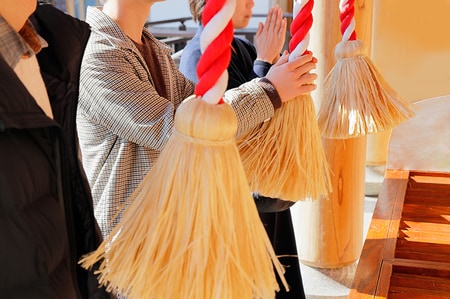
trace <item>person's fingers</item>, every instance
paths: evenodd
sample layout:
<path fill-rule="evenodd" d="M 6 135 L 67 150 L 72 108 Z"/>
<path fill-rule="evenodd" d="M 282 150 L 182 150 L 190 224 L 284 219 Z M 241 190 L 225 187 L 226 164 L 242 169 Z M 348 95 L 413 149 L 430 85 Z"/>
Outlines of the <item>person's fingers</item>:
<path fill-rule="evenodd" d="M 270 32 L 275 32 L 273 33 L 279 32 L 280 27 L 283 25 L 283 15 L 282 10 L 278 5 L 273 7 L 269 10 L 269 11 L 267 15 L 266 22 L 265 22 L 267 30 Z"/>
<path fill-rule="evenodd" d="M 277 7 L 276 14 L 276 25 L 277 25 L 275 29 L 277 33 L 279 31 L 280 27 L 284 26 L 283 25 L 283 16 L 282 9 L 279 7 Z"/>
<path fill-rule="evenodd" d="M 289 53 L 286 49 L 282 54 L 278 60 L 278 61 L 274 64 L 278 66 L 288 62 L 289 57 Z"/>
<path fill-rule="evenodd" d="M 291 54 L 290 59 L 291 57 L 290 66 L 294 69 L 296 69 L 300 67 L 309 62 L 312 62 L 312 57 L 313 59 L 312 53 L 307 53 L 296 57 Z"/>
<path fill-rule="evenodd" d="M 305 73 L 301 74 L 300 79 L 299 77 L 299 82 L 304 85 L 307 84 L 312 84 L 317 78 L 318 77 L 316 73 L 312 73 L 308 72 L 309 73 Z"/>
<path fill-rule="evenodd" d="M 312 70 L 316 69 L 316 64 L 312 62 L 309 62 L 302 65 L 296 69 L 296 72 L 300 75 L 311 72 Z"/>
<path fill-rule="evenodd" d="M 258 25 L 258 27 L 255 35 L 257 36 L 261 35 L 264 29 L 264 24 L 261 22 L 259 22 Z"/>
<path fill-rule="evenodd" d="M 274 17 L 275 11 L 276 13 L 275 7 L 271 7 L 268 12 L 265 23 L 268 28 L 272 28 L 275 22 L 275 15 Z"/>
<path fill-rule="evenodd" d="M 316 88 L 317 90 L 317 85 L 315 84 L 303 84 L 299 89 L 299 95 L 302 94 L 303 94 L 309 93 L 315 90 Z"/>
<path fill-rule="evenodd" d="M 285 36 L 287 29 L 287 20 L 288 19 L 284 18 L 281 20 L 280 27 L 278 29 L 278 35 L 283 36 Z"/>

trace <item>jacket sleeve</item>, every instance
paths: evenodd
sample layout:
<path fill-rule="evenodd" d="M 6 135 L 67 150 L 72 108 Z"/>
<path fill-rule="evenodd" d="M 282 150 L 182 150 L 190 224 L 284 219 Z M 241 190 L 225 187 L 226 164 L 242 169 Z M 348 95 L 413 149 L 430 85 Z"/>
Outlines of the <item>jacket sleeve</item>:
<path fill-rule="evenodd" d="M 270 92 L 265 86 L 269 85 L 259 78 L 243 84 L 236 88 L 226 91 L 224 98 L 225 101 L 231 104 L 236 114 L 238 121 L 238 128 L 236 136 L 238 136 L 246 132 L 256 126 L 273 117 L 277 104 L 280 99 L 276 99 L 278 95 L 276 91 Z"/>
<path fill-rule="evenodd" d="M 80 83 L 79 112 L 91 121 L 103 126 L 121 138 L 146 147 L 161 150 L 167 141 L 168 135 L 171 131 L 173 124 L 175 110 L 182 100 L 193 93 L 193 83 L 187 80 L 176 68 L 171 60 L 170 55 L 163 55 L 169 57 L 164 57 L 167 68 L 162 67 L 166 85 L 170 84 L 169 88 L 171 100 L 160 96 L 152 85 L 143 63 L 132 50 L 110 47 L 96 41 L 88 43 L 81 67 Z"/>

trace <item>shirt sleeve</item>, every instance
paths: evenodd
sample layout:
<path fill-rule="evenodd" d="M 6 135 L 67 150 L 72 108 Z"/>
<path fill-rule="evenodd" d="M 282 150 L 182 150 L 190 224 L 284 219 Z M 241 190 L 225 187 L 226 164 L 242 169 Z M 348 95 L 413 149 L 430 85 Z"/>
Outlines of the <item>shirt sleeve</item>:
<path fill-rule="evenodd" d="M 264 77 L 267 73 L 272 65 L 272 64 L 269 63 L 265 61 L 259 60 L 255 60 L 253 66 L 253 72 L 259 77 Z"/>

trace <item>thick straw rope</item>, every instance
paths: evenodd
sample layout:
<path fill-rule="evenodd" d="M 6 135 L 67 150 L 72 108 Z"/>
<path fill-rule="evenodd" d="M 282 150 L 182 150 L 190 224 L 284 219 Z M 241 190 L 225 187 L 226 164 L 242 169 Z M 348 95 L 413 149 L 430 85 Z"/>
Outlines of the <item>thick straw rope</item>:
<path fill-rule="evenodd" d="M 81 260 L 82 266 L 88 269 L 100 261 L 99 280 L 107 289 L 124 295 L 131 299 L 161 299 L 178 298 L 186 299 L 275 298 L 275 292 L 279 289 L 274 270 L 278 271 L 284 284 L 288 288 L 283 275 L 283 269 L 277 258 L 257 212 L 245 175 L 234 139 L 237 129 L 237 121 L 233 108 L 220 99 L 226 87 L 227 75 L 226 69 L 231 53 L 230 44 L 234 33 L 230 19 L 234 9 L 234 0 L 208 0 L 204 9 L 205 35 L 202 40 L 204 50 L 198 69 L 200 81 L 196 89 L 196 95 L 186 99 L 177 109 L 174 122 L 174 131 L 156 163 L 130 198 L 122 219 L 96 251 Z"/>
<path fill-rule="evenodd" d="M 341 25 L 342 41 L 335 47 L 335 55 L 337 62 L 325 79 L 324 90 L 324 100 L 318 114 L 318 121 L 323 137 L 330 138 L 350 138 L 380 132 L 392 128 L 414 115 L 409 104 L 396 93 L 385 81 L 376 67 L 367 55 L 366 50 L 362 42 L 356 39 L 354 12 L 354 0 L 341 0 L 339 4 Z"/>
<path fill-rule="evenodd" d="M 238 137 L 238 145 L 249 182 L 251 190 L 256 191 L 266 196 L 292 201 L 296 201 L 308 199 L 316 199 L 328 194 L 331 185 L 329 171 L 316 118 L 315 108 L 310 94 L 303 94 L 283 104 L 281 108 L 276 111 L 273 118 L 259 127 L 243 135 Z M 290 58 L 304 54 L 309 44 L 309 32 L 312 25 L 312 9 L 315 1 L 294 1 L 294 19 L 290 28 L 292 37 L 289 46 L 291 53 Z"/>

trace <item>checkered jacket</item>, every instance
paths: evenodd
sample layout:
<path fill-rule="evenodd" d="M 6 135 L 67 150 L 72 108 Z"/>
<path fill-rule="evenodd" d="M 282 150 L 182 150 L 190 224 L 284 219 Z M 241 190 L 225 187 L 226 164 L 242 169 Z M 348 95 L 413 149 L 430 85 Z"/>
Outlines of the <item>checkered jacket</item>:
<path fill-rule="evenodd" d="M 81 67 L 79 100 L 77 112 L 77 127 L 83 163 L 92 191 L 94 202 L 95 216 L 105 237 L 120 220 L 115 216 L 132 192 L 139 184 L 155 162 L 167 141 L 173 125 L 175 110 L 184 99 L 193 94 L 194 84 L 183 76 L 170 56 L 171 52 L 170 48 L 156 39 L 144 28 L 143 35 L 153 47 L 160 58 L 161 74 L 165 81 L 167 98 L 160 97 L 155 89 L 149 69 L 140 52 L 116 23 L 97 8 L 89 7 L 86 21 L 90 24 L 92 32 L 85 51 Z M 255 80 L 236 89 L 226 92 L 225 100 L 231 104 L 238 118 L 238 132 L 243 132 L 273 116 L 274 107 L 267 93 L 268 84 Z"/>

